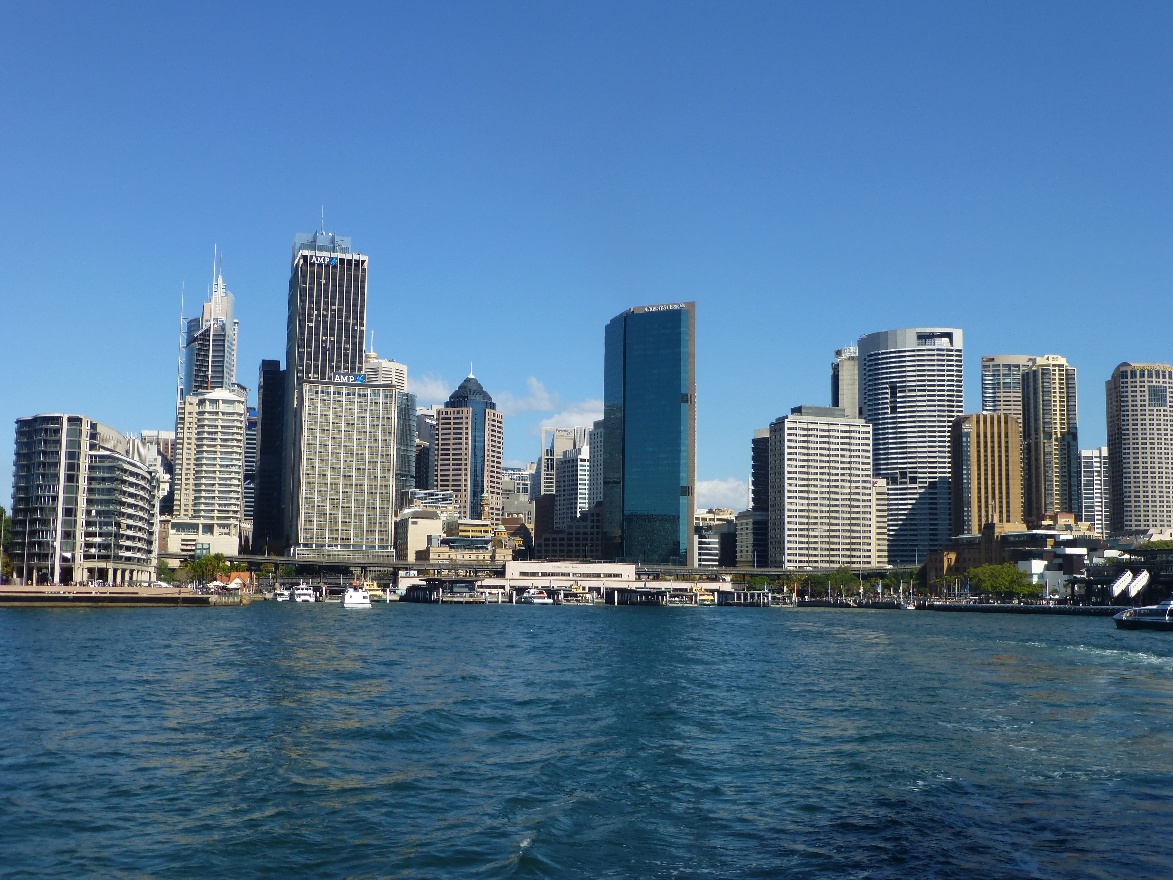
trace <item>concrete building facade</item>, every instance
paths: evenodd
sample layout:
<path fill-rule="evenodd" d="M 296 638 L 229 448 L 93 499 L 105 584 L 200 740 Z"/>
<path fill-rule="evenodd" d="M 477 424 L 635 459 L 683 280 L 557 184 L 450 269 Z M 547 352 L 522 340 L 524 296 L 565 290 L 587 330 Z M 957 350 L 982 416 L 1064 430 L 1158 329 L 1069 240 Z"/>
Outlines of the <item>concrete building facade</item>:
<path fill-rule="evenodd" d="M 321 557 L 323 552 L 344 553 L 353 558 L 390 559 L 394 549 L 394 529 L 396 505 L 396 422 L 398 415 L 398 389 L 393 385 L 351 381 L 325 382 L 307 381 L 300 384 L 297 408 L 300 416 L 290 519 L 291 554 L 303 557 Z"/>
<path fill-rule="evenodd" d="M 1173 367 L 1166 363 L 1127 362 L 1119 364 L 1106 384 L 1108 449 L 1110 494 L 1109 529 L 1113 535 L 1125 536 L 1173 529 Z"/>
<path fill-rule="evenodd" d="M 769 565 L 782 568 L 864 567 L 873 565 L 876 558 L 872 464 L 872 427 L 866 421 L 846 417 L 842 408 L 799 406 L 770 425 Z"/>
<path fill-rule="evenodd" d="M 861 417 L 859 390 L 859 367 L 858 348 L 854 346 L 837 349 L 835 353 L 836 360 L 831 364 L 831 406 L 842 408 L 850 418 Z"/>

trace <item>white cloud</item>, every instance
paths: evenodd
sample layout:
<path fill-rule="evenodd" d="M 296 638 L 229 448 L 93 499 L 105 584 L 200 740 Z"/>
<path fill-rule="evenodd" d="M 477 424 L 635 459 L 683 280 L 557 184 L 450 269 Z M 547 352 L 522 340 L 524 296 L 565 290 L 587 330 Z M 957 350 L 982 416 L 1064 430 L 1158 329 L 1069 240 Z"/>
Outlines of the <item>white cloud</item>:
<path fill-rule="evenodd" d="M 554 427 L 567 428 L 579 426 L 590 428 L 595 420 L 603 418 L 603 400 L 590 399 L 569 404 L 565 409 L 542 420 L 537 429 Z"/>
<path fill-rule="evenodd" d="M 733 478 L 713 480 L 698 480 L 696 489 L 698 509 L 721 508 L 730 508 L 736 511 L 746 510 L 748 486 L 746 481 Z"/>
<path fill-rule="evenodd" d="M 456 387 L 445 380 L 432 374 L 427 374 L 422 377 L 408 376 L 408 390 L 416 395 L 418 405 L 426 405 L 446 401 Z"/>
<path fill-rule="evenodd" d="M 501 392 L 494 398 L 498 408 L 505 416 L 514 415 L 524 412 L 548 412 L 558 407 L 559 403 L 558 396 L 549 392 L 540 380 L 532 376 L 527 378 L 527 384 L 528 394 L 524 397 L 519 398 L 507 391 Z"/>

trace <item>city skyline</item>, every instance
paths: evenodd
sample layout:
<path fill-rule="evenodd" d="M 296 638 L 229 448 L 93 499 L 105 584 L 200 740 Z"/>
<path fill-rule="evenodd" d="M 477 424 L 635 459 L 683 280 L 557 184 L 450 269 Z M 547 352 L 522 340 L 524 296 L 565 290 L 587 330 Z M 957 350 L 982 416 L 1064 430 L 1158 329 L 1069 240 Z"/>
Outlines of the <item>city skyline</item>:
<path fill-rule="evenodd" d="M 951 326 L 966 333 L 965 413 L 980 411 L 979 357 L 1006 353 L 1058 353 L 1081 373 L 1080 446 L 1094 449 L 1107 443 L 1102 386 L 1118 363 L 1170 361 L 1160 329 L 1168 312 L 1171 173 L 1162 157 L 1173 117 L 1163 55 L 1173 20 L 1164 6 L 1091 10 L 891 7 L 884 10 L 748 6 L 733 10 L 648 4 L 638 9 L 514 10 L 503 20 L 470 6 L 450 15 L 420 7 L 366 13 L 358 44 L 325 34 L 313 61 L 287 54 L 293 22 L 260 9 L 239 10 L 238 27 L 224 28 L 217 8 L 136 16 L 118 9 L 64 19 L 52 9 L 20 9 L 0 62 L 21 102 L 4 134 L 0 194 L 8 225 L 54 246 L 53 264 L 14 258 L 0 285 L 5 346 L 14 362 L 0 399 L 0 482 L 10 494 L 14 419 L 46 412 L 80 412 L 127 433 L 172 426 L 178 298 L 185 284 L 188 312 L 202 299 L 212 247 L 218 243 L 241 327 L 236 379 L 253 387 L 261 359 L 283 358 L 286 260 L 291 235 L 319 224 L 345 232 L 371 261 L 368 346 L 410 366 L 420 404 L 443 402 L 471 361 L 507 417 L 506 463 L 535 460 L 541 425 L 589 426 L 601 410 L 602 349 L 596 329 L 631 302 L 697 301 L 698 505 L 745 499 L 750 465 L 746 438 L 798 404 L 828 404 L 827 371 L 835 350 L 886 327 Z M 363 108 L 348 140 L 327 125 L 294 139 L 280 139 L 289 102 L 324 107 L 341 93 Z M 1088 322 L 1087 303 L 1148 313 L 1147 322 Z M 439 345 L 428 334 L 439 305 L 460 315 Z M 29 34 L 55 32 L 61 49 L 40 57 Z M 214 68 L 196 48 L 214 35 L 223 52 Z M 207 119 L 219 119 L 217 149 L 207 149 Z M 54 339 L 100 341 L 51 351 Z M 392 33 L 395 53 L 374 51 Z"/>

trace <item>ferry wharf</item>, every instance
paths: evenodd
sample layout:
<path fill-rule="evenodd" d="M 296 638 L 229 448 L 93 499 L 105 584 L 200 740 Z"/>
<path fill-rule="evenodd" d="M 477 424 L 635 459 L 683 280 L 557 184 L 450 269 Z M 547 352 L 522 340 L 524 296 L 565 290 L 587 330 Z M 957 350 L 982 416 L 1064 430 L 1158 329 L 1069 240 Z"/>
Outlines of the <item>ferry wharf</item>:
<path fill-rule="evenodd" d="M 70 586 L 55 586 L 35 587 L 16 585 L 0 585 L 0 607 L 174 607 L 178 606 L 201 607 L 241 606 L 249 603 L 252 597 L 237 591 L 218 593 L 200 593 L 180 587 L 140 587 L 126 586 L 93 588 Z"/>

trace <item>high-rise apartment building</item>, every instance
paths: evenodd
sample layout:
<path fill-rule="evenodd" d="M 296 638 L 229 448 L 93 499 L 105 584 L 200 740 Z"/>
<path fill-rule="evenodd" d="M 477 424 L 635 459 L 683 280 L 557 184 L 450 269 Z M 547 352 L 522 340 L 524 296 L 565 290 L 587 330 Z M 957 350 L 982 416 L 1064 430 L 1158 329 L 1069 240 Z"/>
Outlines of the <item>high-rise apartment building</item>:
<path fill-rule="evenodd" d="M 284 447 L 285 373 L 278 360 L 262 360 L 259 369 L 257 392 L 257 460 L 254 490 L 253 535 L 252 544 L 254 553 L 279 553 L 284 547 L 284 518 L 281 511 L 281 499 Z"/>
<path fill-rule="evenodd" d="M 694 529 L 696 473 L 695 302 L 634 307 L 612 319 L 606 327 L 604 369 L 604 468 L 602 538 L 605 558 L 648 564 L 696 564 L 696 550 Z"/>
<path fill-rule="evenodd" d="M 849 417 L 854 418 L 858 417 L 860 412 L 859 389 L 859 364 L 857 347 L 852 346 L 837 349 L 835 353 L 836 360 L 831 365 L 831 406 L 842 408 Z"/>
<path fill-rule="evenodd" d="M 503 417 L 490 396 L 471 373 L 452 394 L 446 404 L 436 411 L 434 490 L 453 492 L 460 515 L 472 519 L 484 519 L 496 523 L 500 521 L 502 500 L 501 491 L 503 444 Z"/>
<path fill-rule="evenodd" d="M 950 328 L 913 328 L 872 333 L 859 339 L 860 393 L 863 416 L 873 427 L 873 475 L 886 481 L 888 504 L 888 556 L 892 565 L 917 564 L 946 543 L 951 529 L 949 431 L 954 418 L 963 414 L 963 331 Z"/>
<path fill-rule="evenodd" d="M 201 555 L 212 554 L 237 555 L 240 549 L 243 500 L 243 477 L 247 408 L 246 400 L 235 391 L 221 390 L 194 392 L 182 399 L 177 420 L 176 443 L 176 470 L 173 511 L 168 542 L 168 552 Z"/>
<path fill-rule="evenodd" d="M 986 524 L 1022 523 L 1021 431 L 1017 417 L 1007 413 L 982 413 L 958 417 L 953 423 L 951 430 L 951 450 L 952 532 L 954 536 L 980 533 Z"/>
<path fill-rule="evenodd" d="M 1060 512 L 1075 513 L 1080 512 L 1080 492 L 1076 371 L 1060 355 L 1034 357 L 1022 374 L 1022 410 L 1024 513 L 1028 523 L 1036 524 L 1047 515 Z"/>
<path fill-rule="evenodd" d="M 1096 533 L 1101 536 L 1107 536 L 1110 506 L 1110 471 L 1108 453 L 1108 448 L 1105 446 L 1092 449 L 1080 450 L 1081 469 L 1081 508 L 1080 521 L 1090 524 Z"/>
<path fill-rule="evenodd" d="M 215 276 L 209 300 L 203 304 L 200 316 L 187 320 L 184 335 L 183 382 L 181 397 L 195 392 L 232 388 L 236 381 L 236 363 L 239 332 L 239 324 L 234 315 L 234 297 L 226 288 L 220 272 Z"/>
<path fill-rule="evenodd" d="M 155 580 L 161 463 L 154 444 L 128 437 L 83 415 L 45 414 L 16 419 L 12 519 L 12 561 L 15 579 L 23 583 L 79 584 L 94 580 L 118 584 L 149 582 Z"/>
<path fill-rule="evenodd" d="M 1151 530 L 1165 531 L 1173 529 L 1173 368 L 1167 363 L 1126 362 L 1119 364 L 1106 384 L 1108 452 L 1111 497 L 1109 515 L 1109 532 L 1121 536 L 1142 534 Z"/>
<path fill-rule="evenodd" d="M 1024 355 L 994 355 L 981 357 L 981 383 L 982 413 L 1002 413 L 1012 415 L 1021 422 L 1022 402 L 1022 375 L 1034 359 Z"/>
<path fill-rule="evenodd" d="M 875 566 L 877 557 L 872 466 L 872 426 L 863 420 L 848 417 L 842 408 L 801 406 L 770 424 L 770 473 L 769 562 L 771 567 L 800 568 Z"/>

